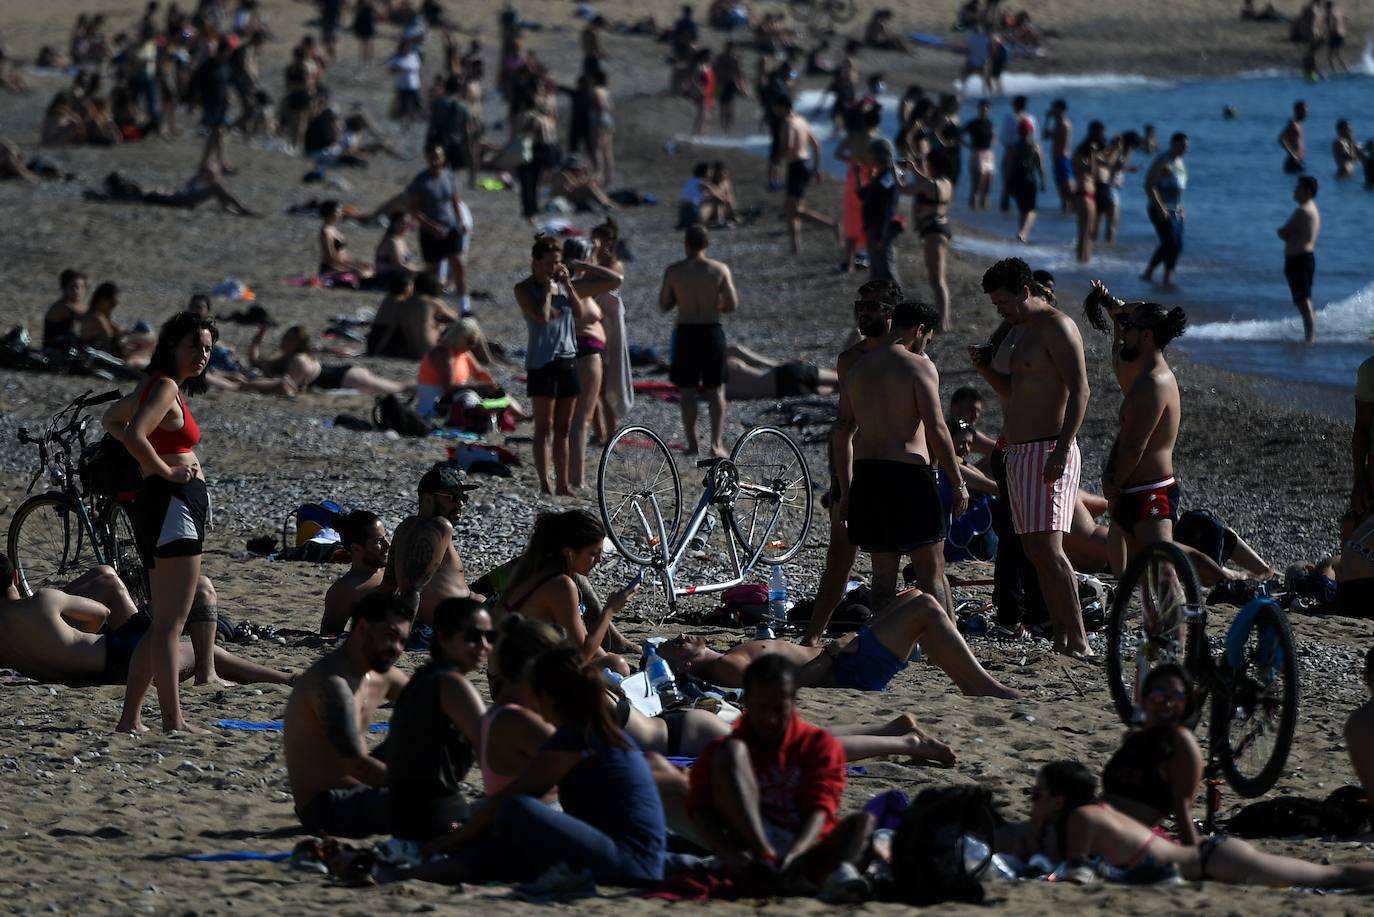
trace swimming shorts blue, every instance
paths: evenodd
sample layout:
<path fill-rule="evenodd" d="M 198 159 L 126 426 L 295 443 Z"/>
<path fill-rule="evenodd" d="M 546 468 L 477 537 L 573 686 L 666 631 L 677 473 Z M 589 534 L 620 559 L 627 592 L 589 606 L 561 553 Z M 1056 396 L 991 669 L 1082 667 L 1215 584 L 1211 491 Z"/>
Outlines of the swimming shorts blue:
<path fill-rule="evenodd" d="M 852 653 L 844 652 L 835 657 L 833 670 L 835 687 L 878 692 L 885 691 L 893 677 L 907 667 L 907 661 L 899 658 L 880 642 L 869 626 L 863 626 L 856 635 L 857 651 Z"/>
<path fill-rule="evenodd" d="M 1056 181 L 1061 182 L 1071 182 L 1073 177 L 1072 160 L 1067 157 L 1054 159 L 1053 168 Z"/>

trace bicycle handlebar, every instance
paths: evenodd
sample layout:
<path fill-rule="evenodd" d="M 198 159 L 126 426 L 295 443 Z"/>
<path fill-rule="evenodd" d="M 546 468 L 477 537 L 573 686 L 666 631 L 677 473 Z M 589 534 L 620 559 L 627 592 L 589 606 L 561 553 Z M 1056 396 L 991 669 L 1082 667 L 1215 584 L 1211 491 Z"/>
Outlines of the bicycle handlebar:
<path fill-rule="evenodd" d="M 118 400 L 123 394 L 118 390 L 114 390 L 92 397 L 88 397 L 91 393 L 89 391 L 77 399 L 82 407 L 89 407 L 99 405 Z"/>

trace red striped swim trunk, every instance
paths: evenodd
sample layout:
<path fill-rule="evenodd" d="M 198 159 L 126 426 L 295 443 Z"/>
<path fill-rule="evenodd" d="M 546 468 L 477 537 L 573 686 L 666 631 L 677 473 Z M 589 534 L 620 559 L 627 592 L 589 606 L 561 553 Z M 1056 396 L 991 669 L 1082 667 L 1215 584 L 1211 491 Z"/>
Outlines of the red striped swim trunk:
<path fill-rule="evenodd" d="M 1055 439 L 1007 445 L 1005 455 L 1009 504 L 1016 533 L 1022 534 L 1055 531 L 1070 532 L 1076 502 L 1081 471 L 1081 457 L 1076 441 L 1070 446 L 1063 474 L 1051 484 L 1044 481 L 1045 464 L 1056 445 Z"/>

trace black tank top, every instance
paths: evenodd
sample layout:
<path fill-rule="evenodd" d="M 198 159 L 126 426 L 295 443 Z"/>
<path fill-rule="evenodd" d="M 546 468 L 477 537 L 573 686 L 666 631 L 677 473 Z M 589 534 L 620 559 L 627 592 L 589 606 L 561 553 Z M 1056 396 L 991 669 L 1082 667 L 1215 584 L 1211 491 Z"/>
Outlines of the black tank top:
<path fill-rule="evenodd" d="M 1109 761 L 1103 772 L 1103 790 L 1106 795 L 1123 797 L 1142 804 L 1155 811 L 1166 813 L 1172 810 L 1173 792 L 1168 780 L 1166 769 L 1174 751 L 1173 726 L 1167 724 L 1144 729 L 1129 735 L 1121 747 Z"/>
<path fill-rule="evenodd" d="M 435 799 L 460 796 L 460 785 L 477 760 L 474 746 L 443 711 L 440 699 L 440 681 L 446 674 L 457 672 L 455 668 L 431 662 L 415 673 L 396 702 L 387 742 L 387 780 L 393 796 L 402 795 L 412 800 Z"/>

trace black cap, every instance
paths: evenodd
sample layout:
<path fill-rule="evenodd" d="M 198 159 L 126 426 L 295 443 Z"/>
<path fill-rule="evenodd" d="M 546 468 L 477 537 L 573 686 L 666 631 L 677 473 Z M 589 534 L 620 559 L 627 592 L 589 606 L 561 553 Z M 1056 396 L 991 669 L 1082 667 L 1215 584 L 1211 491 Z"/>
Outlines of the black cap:
<path fill-rule="evenodd" d="M 479 485 L 470 483 L 466 474 L 461 468 L 454 464 L 440 461 L 430 468 L 419 481 L 418 490 L 419 494 L 443 492 L 463 492 L 479 489 Z"/>

